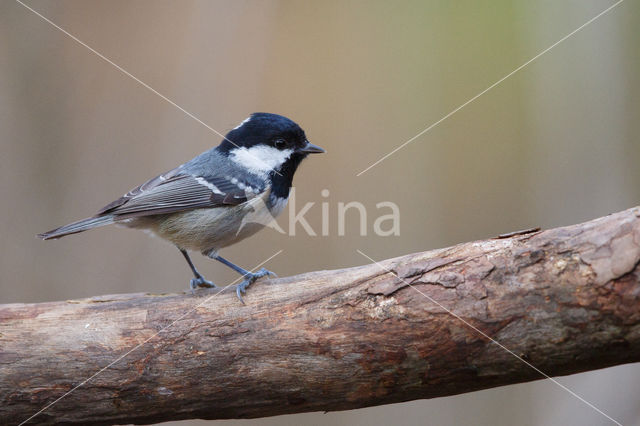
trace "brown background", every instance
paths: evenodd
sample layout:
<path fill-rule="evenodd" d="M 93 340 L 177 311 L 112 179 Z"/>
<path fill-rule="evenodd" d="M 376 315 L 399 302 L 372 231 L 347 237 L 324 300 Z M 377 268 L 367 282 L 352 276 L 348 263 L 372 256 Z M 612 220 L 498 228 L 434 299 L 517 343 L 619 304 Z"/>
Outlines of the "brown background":
<path fill-rule="evenodd" d="M 287 114 L 303 126 L 311 140 L 329 151 L 306 161 L 296 176 L 298 206 L 316 200 L 307 218 L 317 233 L 321 226 L 320 201 L 330 202 L 330 236 L 310 237 L 299 227 L 295 238 L 268 230 L 222 253 L 248 268 L 284 249 L 267 267 L 281 275 L 368 263 L 355 249 L 379 259 L 486 237 L 531 226 L 551 227 L 575 223 L 640 204 L 639 141 L 640 93 L 639 2 L 625 2 L 361 177 L 355 174 L 614 3 L 600 0 L 548 1 L 309 2 L 301 1 L 31 1 L 32 7 L 224 134 L 254 110 Z M 0 0 L 0 181 L 2 253 L 0 257 L 0 299 L 3 303 L 57 300 L 120 292 L 171 292 L 185 289 L 190 273 L 176 249 L 135 232 L 110 227 L 55 242 L 36 241 L 34 234 L 88 215 L 142 181 L 187 160 L 219 142 L 220 138 L 12 0 Z M 501 424 L 607 424 L 606 419 L 547 380 L 453 397 L 337 413 L 315 413 L 251 421 L 229 421 L 224 424 L 410 425 Z M 625 425 L 640 425 L 640 366 L 629 365 L 560 379 L 563 383 Z M 381 238 L 371 234 L 378 201 L 395 201 L 401 209 L 401 236 Z M 337 202 L 360 201 L 367 207 L 369 236 L 361 237 L 355 213 L 347 220 L 347 236 L 337 236 Z M 223 284 L 236 278 L 232 271 L 196 255 L 194 260 L 207 277 Z M 326 201 L 320 194 L 322 188 L 331 191 Z M 278 221 L 286 230 L 287 213 Z"/>

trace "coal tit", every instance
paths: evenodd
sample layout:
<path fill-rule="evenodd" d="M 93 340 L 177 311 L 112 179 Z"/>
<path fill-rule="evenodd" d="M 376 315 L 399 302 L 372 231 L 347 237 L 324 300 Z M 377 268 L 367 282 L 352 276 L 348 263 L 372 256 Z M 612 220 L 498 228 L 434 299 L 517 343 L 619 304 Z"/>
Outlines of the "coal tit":
<path fill-rule="evenodd" d="M 283 116 L 269 113 L 254 113 L 228 133 L 220 145 L 199 155 L 185 164 L 149 180 L 101 209 L 96 215 L 38 235 L 42 239 L 53 239 L 114 223 L 128 227 L 146 230 L 175 244 L 187 261 L 194 275 L 190 283 L 191 288 L 216 286 L 200 274 L 189 257 L 188 250 L 197 251 L 230 267 L 242 275 L 245 280 L 235 288 L 240 301 L 246 288 L 259 278 L 273 273 L 265 269 L 252 273 L 219 256 L 218 250 L 251 236 L 275 218 L 286 205 L 294 174 L 301 161 L 310 153 L 324 153 L 323 149 L 309 142 L 303 130 L 293 121 Z"/>

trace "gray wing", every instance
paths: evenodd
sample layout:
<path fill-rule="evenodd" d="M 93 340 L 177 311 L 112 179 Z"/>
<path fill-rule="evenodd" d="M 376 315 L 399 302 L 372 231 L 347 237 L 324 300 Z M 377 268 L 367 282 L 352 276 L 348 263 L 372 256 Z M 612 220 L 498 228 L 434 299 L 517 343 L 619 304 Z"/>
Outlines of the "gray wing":
<path fill-rule="evenodd" d="M 157 176 L 134 188 L 121 197 L 110 203 L 98 211 L 97 216 L 114 211 L 118 208 L 137 196 L 147 191 L 149 191 L 166 181 L 180 174 L 182 166 L 179 167 Z"/>
<path fill-rule="evenodd" d="M 122 197 L 106 206 L 99 211 L 98 215 L 112 214 L 121 219 L 171 213 L 193 209 L 236 205 L 244 203 L 252 193 L 246 190 L 246 186 L 231 182 L 224 178 L 201 177 L 183 173 L 178 168 L 150 180 L 130 191 Z"/>

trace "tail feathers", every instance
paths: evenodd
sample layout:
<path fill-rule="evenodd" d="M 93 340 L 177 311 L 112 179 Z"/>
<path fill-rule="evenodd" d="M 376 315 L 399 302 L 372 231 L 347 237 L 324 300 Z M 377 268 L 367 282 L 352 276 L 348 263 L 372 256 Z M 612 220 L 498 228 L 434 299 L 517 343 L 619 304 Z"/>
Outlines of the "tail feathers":
<path fill-rule="evenodd" d="M 110 224 L 114 222 L 113 216 L 109 215 L 94 217 L 81 220 L 52 230 L 38 235 L 36 236 L 44 240 L 59 238 L 68 235 L 85 231 L 94 228 Z"/>

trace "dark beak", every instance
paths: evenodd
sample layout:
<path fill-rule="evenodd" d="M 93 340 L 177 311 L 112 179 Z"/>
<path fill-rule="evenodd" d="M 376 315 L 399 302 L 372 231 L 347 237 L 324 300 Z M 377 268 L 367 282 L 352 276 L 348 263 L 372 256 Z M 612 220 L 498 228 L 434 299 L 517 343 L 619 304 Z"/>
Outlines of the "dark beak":
<path fill-rule="evenodd" d="M 306 140 L 306 144 L 302 149 L 301 147 L 300 152 L 307 153 L 307 154 L 316 153 L 325 153 L 324 149 L 307 141 Z"/>

